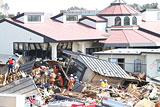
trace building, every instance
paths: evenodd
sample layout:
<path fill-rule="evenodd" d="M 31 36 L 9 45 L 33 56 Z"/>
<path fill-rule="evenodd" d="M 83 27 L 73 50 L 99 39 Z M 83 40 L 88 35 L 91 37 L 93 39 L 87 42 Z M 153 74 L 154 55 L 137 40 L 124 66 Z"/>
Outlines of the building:
<path fill-rule="evenodd" d="M 126 71 L 134 74 L 138 74 L 144 72 L 145 72 L 147 77 L 153 78 L 158 77 L 160 76 L 160 49 L 115 49 L 113 50 L 103 51 L 99 52 L 95 52 L 94 55 L 95 55 L 99 58 L 107 60 L 111 62 L 117 63 L 118 64 Z"/>
<path fill-rule="evenodd" d="M 89 83 L 90 82 L 95 83 L 93 82 L 98 83 L 100 79 L 106 79 L 110 82 L 108 83 L 118 83 L 125 79 L 135 79 L 124 71 L 118 64 L 110 62 L 106 60 L 100 59 L 90 55 L 86 55 L 81 53 L 75 52 L 64 50 L 63 52 L 66 54 L 71 56 L 66 72 L 67 75 L 73 74 L 73 75 L 77 76 L 79 80 L 85 82 Z"/>
<path fill-rule="evenodd" d="M 0 43 L 0 47 L 1 49 L 0 54 L 9 54 L 18 53 L 30 59 L 38 57 L 39 58 L 56 60 L 63 57 L 61 50 L 65 49 L 67 50 L 76 51 L 74 52 L 80 51 L 85 54 L 91 54 L 94 52 L 118 48 L 160 48 L 160 32 L 159 28 L 160 24 L 160 14 L 159 16 L 160 10 L 158 9 L 148 9 L 141 12 L 134 9 L 122 0 L 117 0 L 113 2 L 108 7 L 99 12 L 95 16 L 90 15 L 82 18 L 82 13 L 78 14 L 73 12 L 69 15 L 79 15 L 73 18 L 72 16 L 73 20 L 68 20 L 67 14 L 61 13 L 57 15 L 50 18 L 44 18 L 44 13 L 40 12 L 28 12 L 22 13 L 12 18 L 7 18 L 0 21 L 0 37 L 2 41 Z M 155 18 L 149 17 L 151 13 Z"/>

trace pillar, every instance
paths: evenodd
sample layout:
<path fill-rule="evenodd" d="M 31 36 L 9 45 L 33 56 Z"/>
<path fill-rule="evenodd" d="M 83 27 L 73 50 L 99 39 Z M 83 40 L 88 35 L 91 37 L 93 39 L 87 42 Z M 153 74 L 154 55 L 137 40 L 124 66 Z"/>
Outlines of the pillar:
<path fill-rule="evenodd" d="M 58 61 L 57 60 L 57 47 L 58 43 L 50 43 L 51 47 L 51 54 L 52 60 Z"/>

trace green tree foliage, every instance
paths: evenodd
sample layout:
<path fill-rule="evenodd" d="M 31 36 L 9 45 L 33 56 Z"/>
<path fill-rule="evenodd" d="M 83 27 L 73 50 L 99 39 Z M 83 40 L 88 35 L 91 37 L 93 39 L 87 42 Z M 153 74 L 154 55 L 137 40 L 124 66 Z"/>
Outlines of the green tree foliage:
<path fill-rule="evenodd" d="M 135 3 L 133 4 L 129 5 L 137 10 L 142 11 L 140 10 L 149 9 L 157 9 L 158 7 L 158 3 L 154 3 L 141 5 Z"/>

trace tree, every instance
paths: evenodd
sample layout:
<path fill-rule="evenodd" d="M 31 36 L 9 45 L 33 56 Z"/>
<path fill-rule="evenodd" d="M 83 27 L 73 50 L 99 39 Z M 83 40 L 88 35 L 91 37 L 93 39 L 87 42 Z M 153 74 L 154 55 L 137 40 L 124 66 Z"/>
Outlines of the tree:
<path fill-rule="evenodd" d="M 133 4 L 129 5 L 137 10 L 142 11 L 140 10 L 149 9 L 157 9 L 158 7 L 158 3 L 154 3 L 141 5 L 135 3 Z"/>
<path fill-rule="evenodd" d="M 71 7 L 66 10 L 60 10 L 60 13 L 70 12 L 74 10 L 87 10 L 85 8 L 81 7 L 82 8 L 75 6 L 73 6 Z"/>

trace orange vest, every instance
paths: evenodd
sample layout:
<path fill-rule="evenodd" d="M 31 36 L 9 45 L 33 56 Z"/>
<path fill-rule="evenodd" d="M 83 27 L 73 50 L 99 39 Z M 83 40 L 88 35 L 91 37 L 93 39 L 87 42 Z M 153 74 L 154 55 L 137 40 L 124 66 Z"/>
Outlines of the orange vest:
<path fill-rule="evenodd" d="M 9 64 L 13 64 L 13 60 L 11 59 L 9 59 L 8 62 Z"/>
<path fill-rule="evenodd" d="M 46 71 L 47 70 L 45 66 L 41 66 L 42 70 Z"/>
<path fill-rule="evenodd" d="M 60 75 L 57 79 L 58 82 L 59 80 L 59 86 L 63 86 L 63 79 Z"/>
<path fill-rule="evenodd" d="M 69 79 L 68 84 L 69 82 L 69 89 L 71 89 L 75 86 L 74 85 L 75 80 L 73 79 Z"/>
<path fill-rule="evenodd" d="M 57 74 L 58 73 L 58 69 L 56 68 L 54 68 L 54 73 Z"/>

